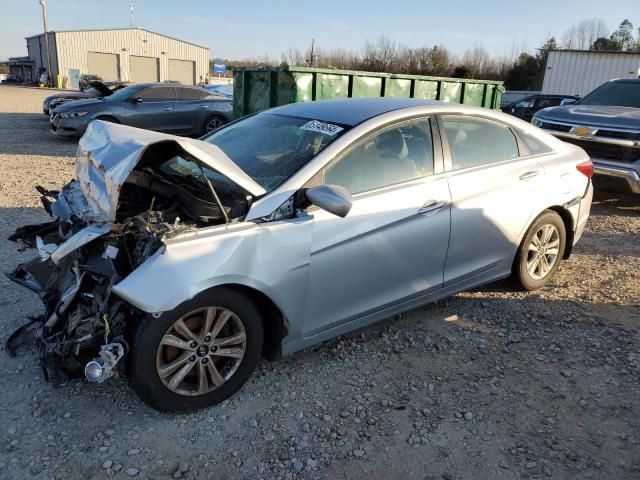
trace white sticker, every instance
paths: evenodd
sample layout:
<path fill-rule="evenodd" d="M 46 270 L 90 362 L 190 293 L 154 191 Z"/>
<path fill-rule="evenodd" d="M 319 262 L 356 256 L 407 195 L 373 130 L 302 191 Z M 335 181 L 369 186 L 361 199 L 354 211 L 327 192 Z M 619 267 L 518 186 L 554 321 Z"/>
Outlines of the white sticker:
<path fill-rule="evenodd" d="M 316 132 L 331 136 L 333 136 L 343 130 L 343 128 L 332 124 L 321 122 L 316 120 L 312 120 L 301 126 L 300 129 Z"/>
<path fill-rule="evenodd" d="M 118 248 L 111 245 L 107 245 L 104 252 L 103 251 L 102 257 L 106 259 L 115 259 L 117 256 L 119 250 Z"/>

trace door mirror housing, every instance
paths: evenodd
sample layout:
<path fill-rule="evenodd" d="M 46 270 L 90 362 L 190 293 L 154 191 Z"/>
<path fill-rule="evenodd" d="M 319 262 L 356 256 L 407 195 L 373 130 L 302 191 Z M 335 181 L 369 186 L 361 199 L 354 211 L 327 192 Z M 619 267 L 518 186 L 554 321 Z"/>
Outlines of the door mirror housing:
<path fill-rule="evenodd" d="M 309 202 L 321 209 L 340 217 L 344 218 L 349 212 L 352 206 L 352 198 L 350 193 L 343 187 L 336 185 L 321 185 L 310 188 L 306 191 L 306 197 Z"/>

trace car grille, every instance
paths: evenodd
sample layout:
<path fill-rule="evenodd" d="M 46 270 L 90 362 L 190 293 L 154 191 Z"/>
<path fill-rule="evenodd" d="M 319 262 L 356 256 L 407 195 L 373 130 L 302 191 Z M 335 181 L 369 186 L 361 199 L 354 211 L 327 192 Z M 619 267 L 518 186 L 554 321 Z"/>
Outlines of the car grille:
<path fill-rule="evenodd" d="M 571 130 L 572 126 L 560 124 L 544 122 L 541 122 L 540 128 L 547 130 L 551 130 L 564 132 L 568 132 Z"/>
<path fill-rule="evenodd" d="M 606 137 L 611 138 L 627 140 L 640 140 L 640 133 L 632 132 L 628 132 L 613 130 L 600 129 L 596 134 L 596 136 Z"/>
<path fill-rule="evenodd" d="M 591 157 L 618 161 L 631 163 L 640 160 L 640 148 L 632 148 L 614 144 L 562 137 L 561 140 L 578 146 L 584 149 Z"/>

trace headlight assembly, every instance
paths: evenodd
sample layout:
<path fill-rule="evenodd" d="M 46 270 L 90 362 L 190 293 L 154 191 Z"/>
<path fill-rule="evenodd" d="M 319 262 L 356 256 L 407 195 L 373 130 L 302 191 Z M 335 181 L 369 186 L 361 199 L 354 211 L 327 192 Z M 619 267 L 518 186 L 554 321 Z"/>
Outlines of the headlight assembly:
<path fill-rule="evenodd" d="M 89 112 L 64 112 L 59 114 L 61 118 L 68 119 L 81 117 L 87 114 Z"/>

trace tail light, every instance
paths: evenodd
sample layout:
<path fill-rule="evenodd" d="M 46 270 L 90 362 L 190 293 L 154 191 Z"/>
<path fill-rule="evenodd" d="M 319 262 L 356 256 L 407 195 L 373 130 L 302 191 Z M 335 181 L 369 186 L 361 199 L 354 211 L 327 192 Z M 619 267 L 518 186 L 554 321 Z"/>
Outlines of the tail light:
<path fill-rule="evenodd" d="M 576 169 L 581 173 L 587 177 L 592 179 L 594 171 L 593 168 L 593 164 L 591 160 L 589 160 L 576 165 Z"/>

